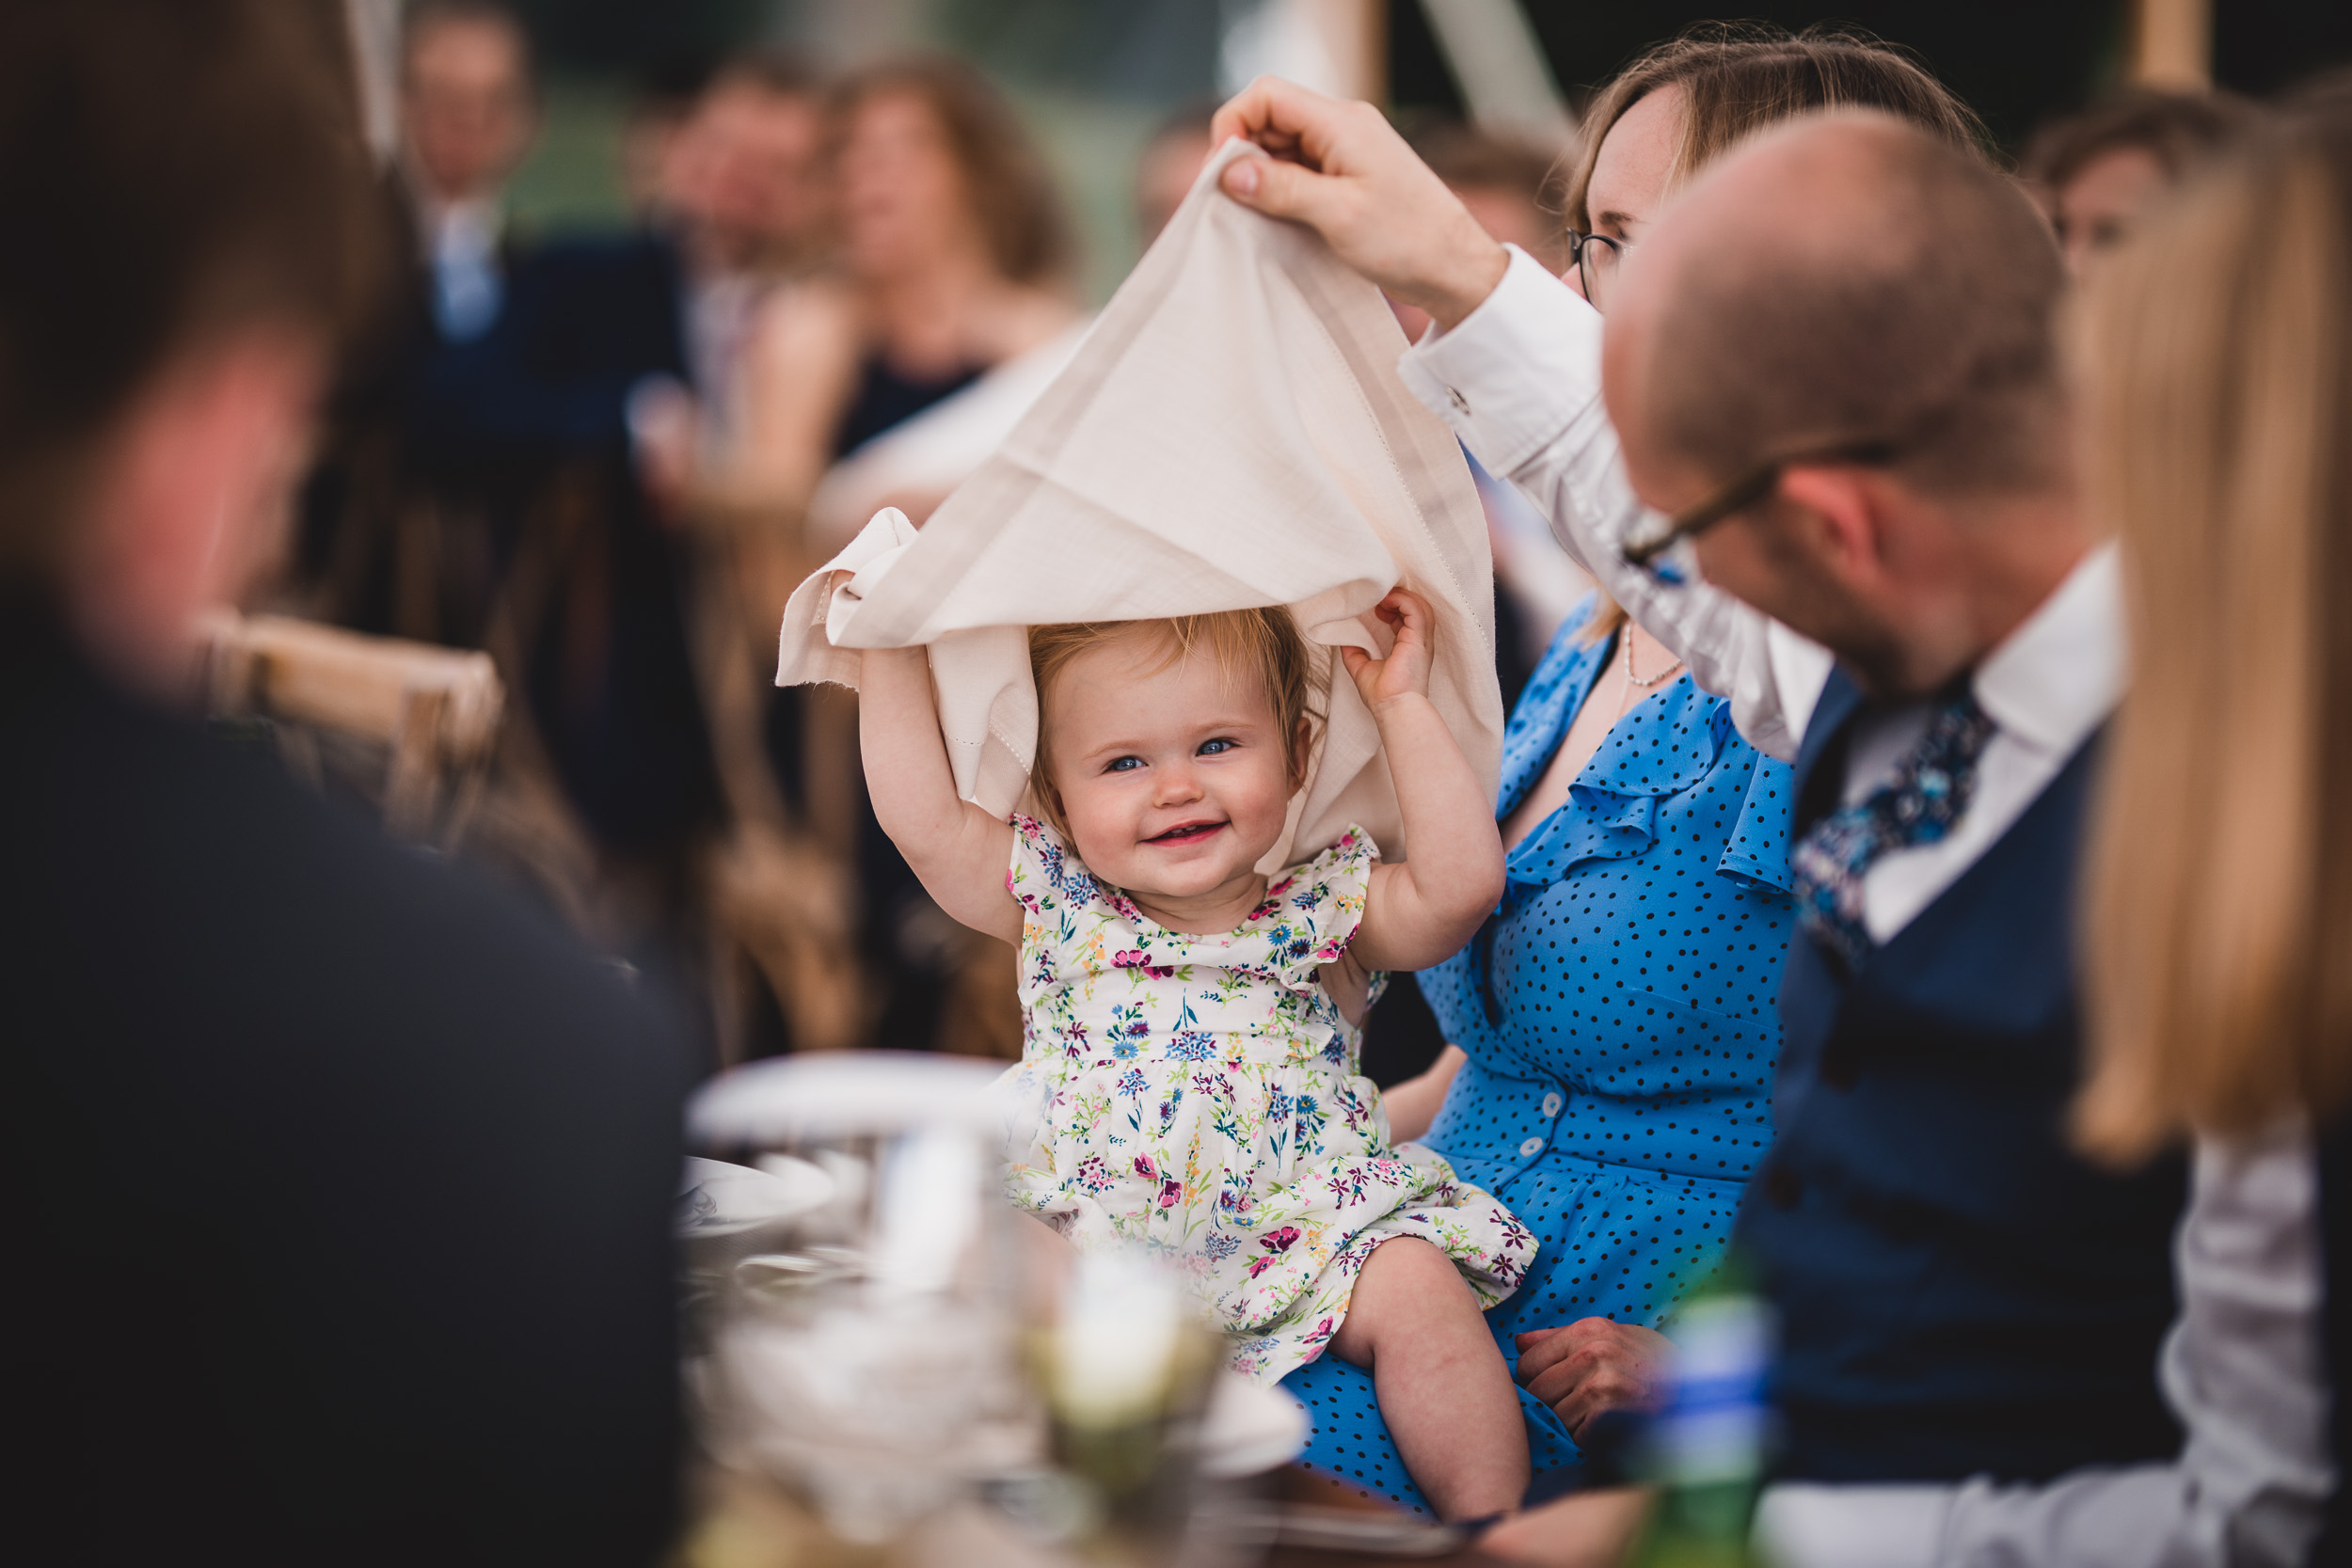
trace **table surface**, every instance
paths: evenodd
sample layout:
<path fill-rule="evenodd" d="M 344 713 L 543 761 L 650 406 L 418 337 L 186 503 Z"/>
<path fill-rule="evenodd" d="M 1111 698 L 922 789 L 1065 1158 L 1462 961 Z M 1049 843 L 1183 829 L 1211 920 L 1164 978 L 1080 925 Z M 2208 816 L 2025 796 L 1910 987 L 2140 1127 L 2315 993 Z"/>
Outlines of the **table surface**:
<path fill-rule="evenodd" d="M 1076 1568 L 1076 1558 L 1022 1539 L 993 1515 L 977 1508 L 959 1511 L 886 1547 L 862 1547 L 837 1541 L 787 1496 L 754 1477 L 710 1469 L 695 1479 L 695 1520 L 670 1568 Z M 1265 1568 L 1391 1568 L 1406 1560 L 1445 1568 L 1503 1568 L 1499 1560 L 1471 1549 L 1441 1557 L 1407 1560 L 1279 1546 L 1258 1560 Z M 1335 1481 L 1292 1466 L 1272 1476 L 1267 1494 L 1276 1499 L 1372 1513 L 1390 1513 L 1388 1506 Z"/>
<path fill-rule="evenodd" d="M 1274 1476 L 1274 1495 L 1279 1500 L 1381 1513 L 1396 1511 L 1335 1480 L 1292 1465 Z M 1290 1547 L 1277 1547 L 1263 1560 L 1266 1568 L 1391 1568 L 1404 1560 Z M 1409 1560 L 1447 1568 L 1502 1568 L 1500 1561 L 1472 1548 L 1438 1558 L 1414 1559 Z"/>

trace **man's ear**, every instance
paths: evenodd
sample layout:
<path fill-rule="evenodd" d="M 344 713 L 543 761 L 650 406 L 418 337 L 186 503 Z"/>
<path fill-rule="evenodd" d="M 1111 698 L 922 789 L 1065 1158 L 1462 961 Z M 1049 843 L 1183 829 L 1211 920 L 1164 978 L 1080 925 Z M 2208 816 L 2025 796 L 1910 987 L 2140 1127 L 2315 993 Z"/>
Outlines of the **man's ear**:
<path fill-rule="evenodd" d="M 1799 466 L 1784 470 L 1775 493 L 1778 529 L 1784 538 L 1839 580 L 1852 587 L 1866 588 L 1884 578 L 1882 493 L 1875 472 L 1850 465 Z"/>
<path fill-rule="evenodd" d="M 68 595 L 82 640 L 117 674 L 163 697 L 177 696 L 185 681 L 198 612 L 235 597 L 282 538 L 288 507 L 308 453 L 310 414 L 321 379 L 322 356 L 308 336 L 273 328 L 255 328 L 182 356 L 159 372 L 121 418 L 68 564 Z"/>

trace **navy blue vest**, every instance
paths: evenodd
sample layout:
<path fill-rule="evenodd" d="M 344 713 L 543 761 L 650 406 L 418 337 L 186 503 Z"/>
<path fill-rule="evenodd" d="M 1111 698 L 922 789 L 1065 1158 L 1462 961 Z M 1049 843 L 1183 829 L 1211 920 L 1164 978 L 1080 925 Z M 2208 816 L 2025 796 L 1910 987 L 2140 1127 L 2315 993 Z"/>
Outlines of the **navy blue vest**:
<path fill-rule="evenodd" d="M 2312 1565 L 2352 1563 L 2352 1487 L 2345 1482 L 2352 1470 L 2352 1400 L 2344 1393 L 2352 1376 L 2352 1116 L 2341 1113 L 2318 1138 L 2318 1162 L 2324 1290 L 2322 1322 L 2323 1365 L 2331 1391 L 2328 1437 L 2338 1481 L 2328 1504 L 2323 1533 L 2306 1560 Z"/>
<path fill-rule="evenodd" d="M 2172 1458 L 2180 1441 L 2154 1381 L 2159 1342 L 2174 1313 L 2169 1243 L 2185 1194 L 2178 1158 L 2122 1177 L 2089 1165 L 2069 1149 L 2064 1124 L 2078 1075 L 2074 895 L 2096 739 L 2087 743 L 1991 850 L 1853 974 L 1810 940 L 1792 943 L 1780 1001 L 1786 1037 L 1775 1095 L 1776 1146 L 1746 1196 L 1738 1234 L 1781 1315 L 1776 1399 L 1785 1422 L 1784 1475 L 1826 1481 L 2046 1479 L 2079 1465 Z M 1796 836 L 1836 805 L 1859 693 L 1840 671 L 1824 690 L 1796 767 Z"/>

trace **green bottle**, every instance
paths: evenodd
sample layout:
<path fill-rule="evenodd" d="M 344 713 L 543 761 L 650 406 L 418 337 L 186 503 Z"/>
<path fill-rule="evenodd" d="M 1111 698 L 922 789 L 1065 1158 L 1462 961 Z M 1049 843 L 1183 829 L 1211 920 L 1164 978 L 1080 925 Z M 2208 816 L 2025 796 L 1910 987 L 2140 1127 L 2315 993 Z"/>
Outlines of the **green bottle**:
<path fill-rule="evenodd" d="M 1752 1290 L 1743 1270 L 1728 1259 L 1700 1283 L 1677 1309 L 1666 1330 L 1677 1348 L 1673 1392 L 1648 1434 L 1643 1476 L 1657 1490 L 1657 1504 L 1642 1543 L 1630 1560 L 1633 1568 L 1761 1568 L 1762 1560 L 1750 1547 L 1750 1527 L 1763 1470 L 1770 1418 L 1763 1390 L 1774 1338 L 1771 1309 Z"/>

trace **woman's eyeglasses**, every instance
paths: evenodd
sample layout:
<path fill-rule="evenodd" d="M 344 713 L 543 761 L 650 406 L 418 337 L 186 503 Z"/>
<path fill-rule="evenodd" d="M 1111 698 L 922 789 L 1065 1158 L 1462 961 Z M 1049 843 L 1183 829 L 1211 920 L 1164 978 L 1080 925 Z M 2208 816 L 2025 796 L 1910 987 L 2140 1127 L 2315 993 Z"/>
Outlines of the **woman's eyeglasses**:
<path fill-rule="evenodd" d="M 1595 233 L 1567 230 L 1570 263 L 1577 269 L 1584 296 L 1597 309 L 1606 310 L 1605 298 L 1613 292 L 1626 247 L 1624 241 Z"/>

